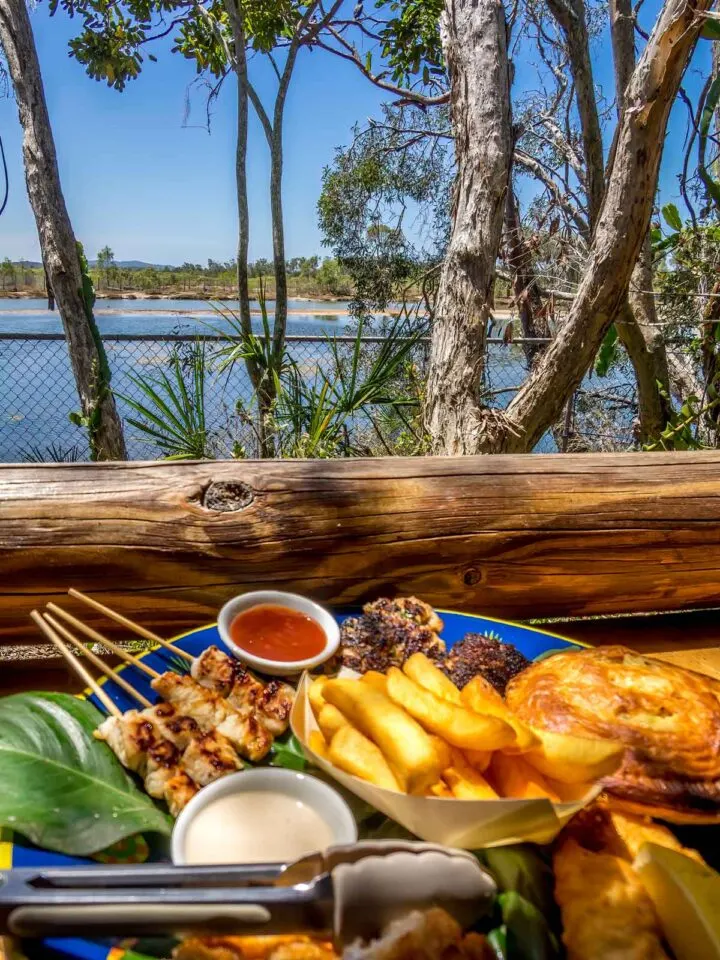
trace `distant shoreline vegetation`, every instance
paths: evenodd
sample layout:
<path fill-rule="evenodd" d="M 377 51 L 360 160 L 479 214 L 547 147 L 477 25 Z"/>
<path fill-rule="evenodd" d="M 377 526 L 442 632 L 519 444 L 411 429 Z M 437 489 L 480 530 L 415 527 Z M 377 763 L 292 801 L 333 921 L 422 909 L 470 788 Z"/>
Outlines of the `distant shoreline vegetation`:
<path fill-rule="evenodd" d="M 232 260 L 223 263 L 209 260 L 207 266 L 187 262 L 178 267 L 143 264 L 138 261 L 116 262 L 109 248 L 105 248 L 91 264 L 90 270 L 98 299 L 212 299 L 233 301 L 237 299 L 236 262 Z M 334 301 L 350 299 L 354 293 L 353 281 L 335 258 L 295 257 L 287 262 L 289 296 L 295 299 L 306 299 Z M 14 261 L 6 257 L 0 264 L 0 297 L 12 298 L 47 297 L 44 271 L 40 263 L 27 261 Z M 275 299 L 272 264 L 268 260 L 260 259 L 249 265 L 251 296 L 256 296 L 263 282 L 267 300 Z"/>

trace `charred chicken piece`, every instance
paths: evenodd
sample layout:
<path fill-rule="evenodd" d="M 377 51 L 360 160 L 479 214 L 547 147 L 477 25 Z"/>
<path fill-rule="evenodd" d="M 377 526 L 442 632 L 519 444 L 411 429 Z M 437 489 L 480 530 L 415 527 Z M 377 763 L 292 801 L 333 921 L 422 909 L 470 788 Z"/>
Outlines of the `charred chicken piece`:
<path fill-rule="evenodd" d="M 241 769 L 243 765 L 235 751 L 230 744 L 227 739 L 215 732 L 208 732 L 190 742 L 183 754 L 183 766 L 188 775 L 201 787 L 213 782 L 223 776 Z"/>
<path fill-rule="evenodd" d="M 420 626 L 425 626 L 432 631 L 439 634 L 443 628 L 443 623 L 437 613 L 429 604 L 414 597 L 401 597 L 393 599 L 382 598 L 364 605 L 363 610 L 365 614 L 378 614 L 400 616 L 411 620 Z"/>
<path fill-rule="evenodd" d="M 401 666 L 413 653 L 421 652 L 438 663 L 444 655 L 445 645 L 434 630 L 442 627 L 442 623 L 430 606 L 412 598 L 401 598 L 397 600 L 382 599 L 365 605 L 363 616 L 347 619 L 341 626 L 341 661 L 344 666 L 363 673 L 369 670 L 385 671 L 391 666 Z"/>
<path fill-rule="evenodd" d="M 443 670 L 461 690 L 474 676 L 480 674 L 491 683 L 500 694 L 504 695 L 505 689 L 510 680 L 529 665 L 530 661 L 511 644 L 500 641 L 494 638 L 473 633 L 469 633 L 450 650 L 441 665 Z"/>
<path fill-rule="evenodd" d="M 240 662 L 227 655 L 216 646 L 210 646 L 193 661 L 191 673 L 194 680 L 207 689 L 227 698 L 228 703 L 244 717 L 255 713 L 259 722 L 272 736 L 280 736 L 287 730 L 294 694 L 293 687 L 276 680 L 263 683 L 246 670 Z"/>
<path fill-rule="evenodd" d="M 182 809 L 198 791 L 198 787 L 185 771 L 177 769 L 173 775 L 165 784 L 163 796 L 168 806 L 170 813 L 173 817 L 177 817 Z"/>

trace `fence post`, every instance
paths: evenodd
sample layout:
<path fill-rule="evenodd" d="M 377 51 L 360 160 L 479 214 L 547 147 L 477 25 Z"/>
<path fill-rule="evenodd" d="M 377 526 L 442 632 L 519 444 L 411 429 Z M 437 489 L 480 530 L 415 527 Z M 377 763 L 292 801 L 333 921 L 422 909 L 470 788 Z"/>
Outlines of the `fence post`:
<path fill-rule="evenodd" d="M 566 405 L 564 419 L 561 450 L 562 453 L 567 453 L 568 444 L 571 432 L 574 410 L 575 396 L 575 392 L 573 392 Z"/>

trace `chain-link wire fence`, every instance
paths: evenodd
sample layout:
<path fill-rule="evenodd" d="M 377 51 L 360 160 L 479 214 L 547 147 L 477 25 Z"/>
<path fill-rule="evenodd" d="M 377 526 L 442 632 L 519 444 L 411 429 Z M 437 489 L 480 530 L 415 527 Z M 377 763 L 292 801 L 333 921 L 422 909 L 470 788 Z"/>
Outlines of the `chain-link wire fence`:
<path fill-rule="evenodd" d="M 1 334 L 0 339 L 0 461 L 49 460 L 86 460 L 90 456 L 84 430 L 71 422 L 69 416 L 79 405 L 63 334 Z M 206 336 L 117 334 L 103 337 L 112 374 L 112 384 L 124 422 L 129 458 L 154 459 L 162 454 L 156 445 L 126 421 L 136 415 L 121 397 L 144 401 L 137 380 L 169 372 L 174 357 L 186 358 L 196 342 L 204 342 L 209 365 L 205 381 L 205 415 L 213 456 L 229 457 L 241 442 L 251 456 L 255 451 L 245 412 L 253 407 L 253 389 L 243 361 L 220 373 L 212 360 L 221 338 Z M 637 444 L 637 400 L 634 373 L 627 357 L 621 350 L 604 377 L 592 372 L 585 377 L 560 420 L 540 441 L 535 452 L 566 452 L 586 450 L 626 450 Z M 504 341 L 492 338 L 488 342 L 484 381 L 484 398 L 488 404 L 505 408 L 528 374 L 530 345 L 541 347 L 549 341 Z M 287 351 L 302 376 L 310 380 L 320 371 L 332 379 L 338 358 L 352 355 L 354 337 L 288 336 Z M 370 453 L 398 453 L 380 436 L 371 408 L 349 421 L 353 450 Z M 667 345 L 673 368 L 686 371 L 690 381 L 698 366 L 689 343 L 677 341 Z M 423 340 L 413 349 L 412 362 L 420 381 L 426 368 L 429 344 Z M 363 355 L 369 363 L 383 340 L 379 337 L 363 337 Z"/>

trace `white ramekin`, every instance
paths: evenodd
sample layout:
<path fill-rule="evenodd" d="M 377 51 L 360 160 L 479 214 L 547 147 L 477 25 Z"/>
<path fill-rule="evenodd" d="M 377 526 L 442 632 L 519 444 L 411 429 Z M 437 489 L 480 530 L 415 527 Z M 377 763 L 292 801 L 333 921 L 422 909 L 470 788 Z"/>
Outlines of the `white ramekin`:
<path fill-rule="evenodd" d="M 310 806 L 328 825 L 332 833 L 331 846 L 354 844 L 357 840 L 357 825 L 350 808 L 340 794 L 325 782 L 306 774 L 282 768 L 256 768 L 225 776 L 200 790 L 183 809 L 175 822 L 171 839 L 171 858 L 174 865 L 186 865 L 185 854 L 185 842 L 189 826 L 200 811 L 220 797 L 251 791 L 270 791 L 283 794 Z"/>
<path fill-rule="evenodd" d="M 338 624 L 330 612 L 310 599 L 296 594 L 280 591 L 267 590 L 246 593 L 233 598 L 222 607 L 218 616 L 218 631 L 223 641 L 236 657 L 259 672 L 274 675 L 287 675 L 296 674 L 315 667 L 326 661 L 336 653 L 340 642 L 340 634 Z M 262 604 L 272 604 L 286 607 L 299 612 L 313 619 L 323 630 L 326 640 L 325 646 L 321 652 L 313 657 L 296 661 L 277 661 L 256 656 L 234 643 L 230 635 L 230 624 L 237 615 L 250 608 Z"/>

